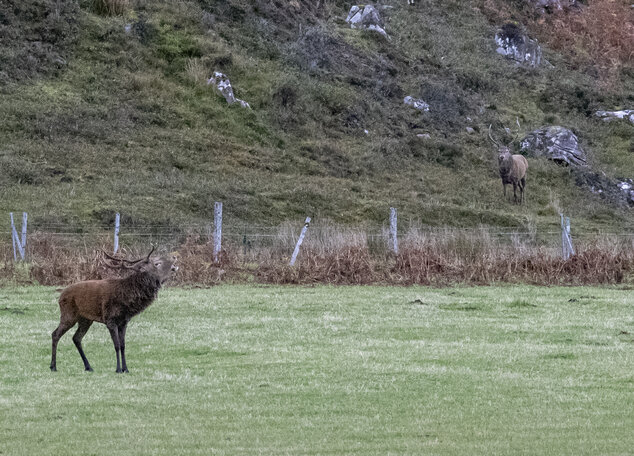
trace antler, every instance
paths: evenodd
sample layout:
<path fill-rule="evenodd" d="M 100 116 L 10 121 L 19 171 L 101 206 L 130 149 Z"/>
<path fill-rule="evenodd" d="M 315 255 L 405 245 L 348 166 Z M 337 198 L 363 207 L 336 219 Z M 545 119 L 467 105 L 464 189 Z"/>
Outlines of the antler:
<path fill-rule="evenodd" d="M 151 255 L 155 249 L 155 246 L 153 245 L 151 250 L 148 254 L 146 258 L 146 261 L 148 261 Z"/>
<path fill-rule="evenodd" d="M 499 147 L 500 146 L 498 142 L 494 139 L 491 132 L 492 124 L 490 124 L 488 131 L 488 133 L 489 137 L 494 144 Z"/>
<path fill-rule="evenodd" d="M 129 260 L 117 258 L 111 256 L 101 249 L 101 251 L 104 256 L 110 260 L 118 262 L 120 264 L 117 266 L 107 262 L 104 263 L 109 267 L 113 268 L 126 269 L 134 269 L 134 265 L 142 261 L 148 261 L 156 246 L 152 246 L 150 253 L 145 258 L 141 258 L 137 260 Z"/>
<path fill-rule="evenodd" d="M 126 260 L 112 257 L 102 250 L 101 253 L 107 258 L 118 263 L 116 265 L 111 262 L 104 260 L 104 264 L 109 267 L 115 269 L 133 269 L 132 265 L 136 263 L 136 262 L 135 262 L 130 265 L 126 265 L 125 262 L 129 262 L 129 260 Z"/>
<path fill-rule="evenodd" d="M 521 128 L 518 117 L 516 117 L 516 123 L 518 126 L 518 128 L 513 138 L 508 144 L 510 145 L 516 141 L 519 137 L 521 132 Z M 494 144 L 499 147 L 500 147 L 500 145 L 493 137 L 491 133 L 492 124 L 490 124 L 488 131 L 489 137 Z M 506 131 L 509 135 L 511 131 L 510 129 L 505 127 Z"/>
<path fill-rule="evenodd" d="M 517 116 L 516 119 L 516 123 L 518 126 L 517 132 L 516 133 L 513 139 L 510 144 L 511 144 L 517 140 L 519 138 L 520 134 L 521 127 L 519 122 L 519 118 Z"/>

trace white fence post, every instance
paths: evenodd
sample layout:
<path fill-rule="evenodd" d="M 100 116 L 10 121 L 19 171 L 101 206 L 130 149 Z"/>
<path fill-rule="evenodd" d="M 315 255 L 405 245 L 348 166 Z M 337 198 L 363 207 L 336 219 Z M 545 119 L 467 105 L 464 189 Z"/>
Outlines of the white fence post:
<path fill-rule="evenodd" d="M 562 235 L 562 255 L 564 260 L 570 259 L 570 256 L 575 255 L 575 251 L 573 246 L 571 237 L 570 232 L 570 218 L 565 216 L 560 212 L 561 221 Z"/>
<path fill-rule="evenodd" d="M 22 237 L 21 239 L 15 227 L 13 213 L 10 213 L 11 228 L 12 234 L 12 240 L 14 256 L 14 261 L 17 261 L 17 253 L 19 253 L 22 261 L 25 257 L 26 235 L 26 226 L 27 216 L 25 212 L 23 212 L 23 219 L 21 233 L 22 231 Z"/>
<path fill-rule="evenodd" d="M 25 212 L 23 212 L 22 226 L 21 233 L 21 241 L 22 247 L 24 250 L 26 246 L 27 236 L 27 228 L 28 214 Z"/>
<path fill-rule="evenodd" d="M 394 253 L 398 253 L 398 249 L 397 226 L 397 212 L 396 208 L 390 207 L 390 240 L 391 248 Z"/>
<path fill-rule="evenodd" d="M 115 217 L 115 221 L 114 242 L 114 254 L 118 253 L 119 247 L 119 241 L 120 221 L 120 213 L 117 212 Z"/>
<path fill-rule="evenodd" d="M 297 242 L 293 253 L 290 262 L 290 266 L 294 266 L 295 263 L 299 252 L 299 250 L 305 236 L 310 223 L 311 219 L 310 217 L 306 217 L 304 227 L 303 227 Z"/>
<path fill-rule="evenodd" d="M 214 262 L 218 262 L 219 254 L 221 250 L 222 232 L 222 214 L 223 202 L 215 202 L 214 213 L 214 223 L 215 227 L 214 240 L 214 248 L 213 252 Z"/>
<path fill-rule="evenodd" d="M 11 211 L 10 215 L 11 227 L 11 233 L 13 249 L 14 257 L 14 261 L 17 261 L 16 246 L 16 238 L 14 234 L 15 229 L 14 226 L 13 214 Z"/>

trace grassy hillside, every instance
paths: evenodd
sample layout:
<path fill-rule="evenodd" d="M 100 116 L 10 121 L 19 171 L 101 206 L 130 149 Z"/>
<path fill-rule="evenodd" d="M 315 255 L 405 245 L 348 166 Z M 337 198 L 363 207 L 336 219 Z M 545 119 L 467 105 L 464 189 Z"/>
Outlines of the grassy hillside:
<path fill-rule="evenodd" d="M 399 208 L 401 217 L 435 225 L 475 226 L 481 224 L 516 227 L 557 225 L 560 208 L 575 218 L 577 228 L 614 230 L 634 227 L 633 210 L 616 206 L 576 185 L 571 171 L 546 161 L 530 159 L 526 206 L 518 207 L 502 199 L 494 149 L 486 137 L 487 125 L 512 126 L 518 117 L 524 133 L 547 123 L 571 127 L 581 139 L 595 171 L 618 177 L 634 177 L 633 126 L 625 122 L 606 124 L 592 117 L 593 110 L 633 107 L 634 79 L 630 61 L 606 83 L 595 67 L 579 63 L 563 50 L 544 49 L 555 69 L 523 69 L 497 55 L 493 38 L 500 20 L 534 21 L 516 2 L 508 1 L 491 14 L 492 1 L 473 2 L 425 0 L 408 7 L 404 1 L 389 1 L 385 16 L 389 40 L 374 33 L 351 30 L 344 20 L 351 3 L 340 1 L 133 1 L 122 15 L 109 16 L 96 13 L 91 1 L 67 2 L 63 8 L 48 0 L 10 1 L 0 9 L 1 28 L 8 41 L 0 56 L 0 138 L 0 213 L 27 210 L 32 224 L 63 223 L 81 224 L 110 223 L 116 210 L 124 213 L 124 223 L 180 225 L 212 219 L 214 201 L 224 201 L 228 220 L 269 225 L 310 215 L 343 223 L 383 222 L 391 205 Z M 251 103 L 251 111 L 230 105 L 205 82 L 215 69 L 229 75 L 237 96 Z M 433 106 L 425 115 L 402 104 L 405 95 L 421 97 Z M 427 132 L 431 140 L 415 136 Z"/>

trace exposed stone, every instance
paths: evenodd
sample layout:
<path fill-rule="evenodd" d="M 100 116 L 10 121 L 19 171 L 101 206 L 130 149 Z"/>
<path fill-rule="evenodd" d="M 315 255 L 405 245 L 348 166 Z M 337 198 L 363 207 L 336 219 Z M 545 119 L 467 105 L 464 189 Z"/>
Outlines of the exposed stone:
<path fill-rule="evenodd" d="M 634 179 L 625 179 L 617 182 L 617 186 L 625 195 L 629 206 L 634 206 Z"/>
<path fill-rule="evenodd" d="M 419 138 L 424 139 L 431 139 L 431 135 L 428 133 L 422 133 L 415 135 Z"/>
<path fill-rule="evenodd" d="M 585 152 L 579 143 L 577 136 L 570 130 L 564 127 L 558 126 L 545 126 L 531 132 L 520 142 L 520 150 L 529 156 L 538 157 L 544 157 L 554 161 L 559 164 L 565 164 L 577 167 L 583 167 L 587 166 L 587 157 Z"/>
<path fill-rule="evenodd" d="M 466 130 L 468 134 L 473 134 L 475 133 L 475 129 L 471 127 L 466 127 Z"/>
<path fill-rule="evenodd" d="M 595 114 L 596 116 L 601 118 L 605 121 L 610 121 L 618 119 L 625 119 L 629 120 L 634 125 L 634 110 L 622 110 L 620 111 L 597 111 Z"/>
<path fill-rule="evenodd" d="M 593 193 L 599 195 L 611 203 L 621 205 L 626 205 L 630 207 L 634 207 L 634 179 L 613 179 L 608 177 L 603 173 L 598 173 L 585 169 L 578 169 L 575 173 L 575 180 L 577 185 L 587 188 Z"/>
<path fill-rule="evenodd" d="M 351 28 L 375 31 L 386 37 L 387 37 L 383 22 L 377 9 L 372 5 L 357 5 L 352 6 L 346 19 L 346 22 L 350 24 Z"/>
<path fill-rule="evenodd" d="M 233 89 L 229 79 L 226 75 L 220 72 L 214 72 L 213 76 L 206 83 L 212 85 L 222 94 L 229 104 L 239 103 L 243 107 L 250 108 L 249 103 L 243 100 L 236 98 L 233 92 Z"/>
<path fill-rule="evenodd" d="M 425 112 L 429 112 L 430 108 L 429 104 L 428 104 L 424 101 L 421 99 L 417 99 L 410 96 L 406 96 L 404 99 L 404 104 L 405 104 L 421 111 Z"/>
<path fill-rule="evenodd" d="M 537 12 L 541 14 L 551 13 L 557 11 L 561 11 L 573 7 L 577 7 L 580 3 L 576 0 L 528 0 L 529 3 L 532 3 Z"/>
<path fill-rule="evenodd" d="M 511 23 L 507 23 L 495 34 L 495 41 L 498 46 L 496 51 L 500 54 L 521 64 L 531 67 L 538 67 L 542 62 L 542 50 L 537 41 L 530 38 L 516 25 Z"/>

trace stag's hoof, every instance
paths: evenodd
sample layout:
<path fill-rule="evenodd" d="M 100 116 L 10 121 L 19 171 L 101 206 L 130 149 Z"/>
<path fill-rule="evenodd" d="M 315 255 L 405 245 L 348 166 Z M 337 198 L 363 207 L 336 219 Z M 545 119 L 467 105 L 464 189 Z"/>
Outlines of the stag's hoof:
<path fill-rule="evenodd" d="M 85 371 L 89 372 L 93 372 L 93 369 L 89 366 L 90 367 L 86 367 L 85 370 Z"/>
<path fill-rule="evenodd" d="M 53 372 L 56 372 L 57 370 L 55 366 L 50 366 L 50 370 Z"/>

